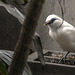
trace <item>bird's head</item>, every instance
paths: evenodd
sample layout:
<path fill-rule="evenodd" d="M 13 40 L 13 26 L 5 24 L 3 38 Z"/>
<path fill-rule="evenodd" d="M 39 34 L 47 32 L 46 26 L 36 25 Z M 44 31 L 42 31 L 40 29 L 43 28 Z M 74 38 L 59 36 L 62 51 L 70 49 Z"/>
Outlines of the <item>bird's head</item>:
<path fill-rule="evenodd" d="M 54 27 L 59 27 L 61 25 L 62 21 L 62 19 L 56 15 L 55 14 L 51 14 L 53 15 L 50 15 L 47 17 L 44 25 L 48 25 Z"/>

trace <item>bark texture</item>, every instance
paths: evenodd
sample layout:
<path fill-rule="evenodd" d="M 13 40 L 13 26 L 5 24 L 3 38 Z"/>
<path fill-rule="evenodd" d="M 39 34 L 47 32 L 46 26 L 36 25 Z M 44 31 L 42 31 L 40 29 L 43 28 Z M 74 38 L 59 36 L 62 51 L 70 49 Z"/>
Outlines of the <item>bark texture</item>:
<path fill-rule="evenodd" d="M 22 75 L 23 70 L 26 62 L 27 61 L 27 57 L 28 57 L 30 51 L 29 50 L 30 43 L 32 42 L 33 36 L 35 32 L 38 21 L 42 10 L 43 5 L 45 1 L 46 0 L 32 0 L 29 5 L 28 12 L 24 22 L 24 25 L 22 26 L 19 39 L 16 45 L 14 54 L 10 67 L 9 67 L 7 75 Z"/>

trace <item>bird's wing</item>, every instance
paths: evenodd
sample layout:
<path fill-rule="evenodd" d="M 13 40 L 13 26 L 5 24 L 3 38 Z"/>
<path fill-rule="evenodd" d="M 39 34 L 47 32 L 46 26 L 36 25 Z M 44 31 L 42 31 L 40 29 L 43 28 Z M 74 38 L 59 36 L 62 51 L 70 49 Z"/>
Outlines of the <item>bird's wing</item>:
<path fill-rule="evenodd" d="M 58 34 L 57 41 L 64 50 L 67 50 L 75 52 L 75 28 L 69 27 L 64 27 L 62 30 L 58 31 Z"/>
<path fill-rule="evenodd" d="M 70 41 L 75 42 L 75 28 L 69 27 L 65 27 L 64 29 L 63 27 L 63 31 L 62 35 L 66 37 L 65 38 L 69 39 Z"/>

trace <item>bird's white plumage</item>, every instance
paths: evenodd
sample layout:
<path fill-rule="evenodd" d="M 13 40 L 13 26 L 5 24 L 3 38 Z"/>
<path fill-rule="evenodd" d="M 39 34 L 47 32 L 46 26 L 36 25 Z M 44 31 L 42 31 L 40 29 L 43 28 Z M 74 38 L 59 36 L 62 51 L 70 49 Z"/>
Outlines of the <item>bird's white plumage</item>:
<path fill-rule="evenodd" d="M 51 14 L 53 15 L 49 15 L 46 19 L 46 22 L 51 20 L 52 18 L 56 18 L 60 20 L 62 20 L 60 17 L 54 14 Z"/>
<path fill-rule="evenodd" d="M 75 52 L 75 30 L 74 26 L 73 26 L 65 21 L 64 21 L 59 17 L 57 15 L 51 14 L 53 15 L 49 15 L 46 20 L 46 25 L 48 21 L 49 23 L 52 19 L 53 18 L 57 19 L 51 24 L 48 23 L 49 30 L 49 34 L 56 42 L 57 40 L 57 42 L 63 50 Z"/>

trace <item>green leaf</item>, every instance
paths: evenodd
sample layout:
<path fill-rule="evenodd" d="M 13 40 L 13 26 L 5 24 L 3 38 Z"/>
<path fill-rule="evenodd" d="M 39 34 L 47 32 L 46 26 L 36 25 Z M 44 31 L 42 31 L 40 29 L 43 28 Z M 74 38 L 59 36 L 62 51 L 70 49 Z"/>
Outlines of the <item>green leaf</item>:
<path fill-rule="evenodd" d="M 1 0 L 3 3 L 8 4 L 6 0 Z"/>
<path fill-rule="evenodd" d="M 0 73 L 2 73 L 2 75 L 6 75 L 6 69 L 3 63 L 2 62 L 1 60 L 0 63 Z"/>

